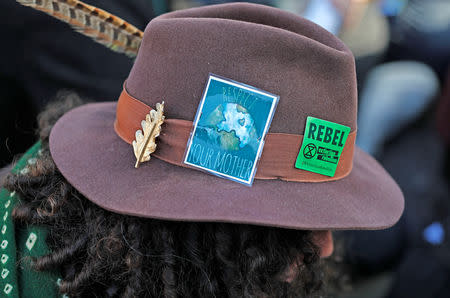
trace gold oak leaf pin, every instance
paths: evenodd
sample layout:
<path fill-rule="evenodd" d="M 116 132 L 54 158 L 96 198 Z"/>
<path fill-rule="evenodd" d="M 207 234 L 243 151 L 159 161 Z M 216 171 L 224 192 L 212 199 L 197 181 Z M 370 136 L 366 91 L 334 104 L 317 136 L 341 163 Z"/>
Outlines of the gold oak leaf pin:
<path fill-rule="evenodd" d="M 135 156 L 137 160 L 134 168 L 138 168 L 140 163 L 145 162 L 150 160 L 150 156 L 156 149 L 156 145 L 155 140 L 159 135 L 161 130 L 161 126 L 163 123 L 165 118 L 163 114 L 164 112 L 164 101 L 161 103 L 156 103 L 156 110 L 151 110 L 149 114 L 146 115 L 146 119 L 141 122 L 142 130 L 137 130 L 135 134 L 136 139 L 132 143 L 134 151 Z"/>

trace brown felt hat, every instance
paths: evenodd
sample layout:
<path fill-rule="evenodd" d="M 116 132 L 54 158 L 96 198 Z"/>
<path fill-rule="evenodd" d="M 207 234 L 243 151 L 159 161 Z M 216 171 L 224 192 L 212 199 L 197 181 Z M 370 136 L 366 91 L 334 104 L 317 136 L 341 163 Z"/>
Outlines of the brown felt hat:
<path fill-rule="evenodd" d="M 153 19 L 148 25 L 136 60 L 124 87 L 133 101 L 153 107 L 164 99 L 166 122 L 163 126 L 156 153 L 153 158 L 136 169 L 133 148 L 115 124 L 119 111 L 117 101 L 84 105 L 65 114 L 55 125 L 50 136 L 51 154 L 58 168 L 67 180 L 91 201 L 106 209 L 119 213 L 151 218 L 185 221 L 205 221 L 243 223 L 309 230 L 346 229 L 375 229 L 389 227 L 396 223 L 403 211 L 404 200 L 400 188 L 378 162 L 355 146 L 348 158 L 348 172 L 332 182 L 313 178 L 311 182 L 285 181 L 290 179 L 256 179 L 250 187 L 168 161 L 158 156 L 158 152 L 172 150 L 166 139 L 172 120 L 184 121 L 189 129 L 195 115 L 210 72 L 281 96 L 268 133 L 299 135 L 304 134 L 306 118 L 310 116 L 346 125 L 356 132 L 357 96 L 354 58 L 348 48 L 338 39 L 322 28 L 298 16 L 275 8 L 250 4 L 226 4 L 172 12 Z M 128 120 L 138 125 L 126 133 L 134 135 L 142 118 Z M 301 174 L 306 171 L 294 168 L 296 154 L 289 170 Z M 272 150 L 277 150 L 277 143 L 272 143 Z M 262 161 L 268 149 L 264 147 Z"/>

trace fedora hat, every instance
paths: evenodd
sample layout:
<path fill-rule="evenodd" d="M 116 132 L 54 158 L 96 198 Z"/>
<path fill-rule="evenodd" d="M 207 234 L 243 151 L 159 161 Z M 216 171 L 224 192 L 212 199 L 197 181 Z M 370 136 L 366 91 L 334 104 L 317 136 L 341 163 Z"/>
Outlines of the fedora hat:
<path fill-rule="evenodd" d="M 354 145 L 356 132 L 357 96 L 354 56 L 341 41 L 322 28 L 296 15 L 274 8 L 252 4 L 225 4 L 177 11 L 154 18 L 147 26 L 135 61 L 118 100 L 87 104 L 72 110 L 59 119 L 51 131 L 50 140 L 51 154 L 60 172 L 84 196 L 101 207 L 116 213 L 167 220 L 241 223 L 307 230 L 352 229 L 377 229 L 392 226 L 399 219 L 404 207 L 403 195 L 397 184 L 377 161 Z M 271 123 L 251 187 L 227 180 L 186 165 L 183 158 L 203 93 L 211 73 L 278 95 L 279 101 Z M 350 131 L 335 173 L 332 177 L 296 168 L 295 164 L 302 142 L 308 116 L 348 126 Z M 135 157 L 131 143 L 146 114 L 164 100 L 164 121 L 155 151 L 150 160 L 135 168 Z"/>

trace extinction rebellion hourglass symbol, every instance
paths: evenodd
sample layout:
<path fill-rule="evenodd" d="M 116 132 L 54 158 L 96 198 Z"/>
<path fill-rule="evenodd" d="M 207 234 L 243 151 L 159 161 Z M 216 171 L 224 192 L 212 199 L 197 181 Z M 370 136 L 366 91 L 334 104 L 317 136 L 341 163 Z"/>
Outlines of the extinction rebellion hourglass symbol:
<path fill-rule="evenodd" d="M 313 158 L 316 154 L 317 150 L 316 146 L 314 144 L 310 143 L 304 147 L 303 153 L 305 158 L 309 159 Z"/>

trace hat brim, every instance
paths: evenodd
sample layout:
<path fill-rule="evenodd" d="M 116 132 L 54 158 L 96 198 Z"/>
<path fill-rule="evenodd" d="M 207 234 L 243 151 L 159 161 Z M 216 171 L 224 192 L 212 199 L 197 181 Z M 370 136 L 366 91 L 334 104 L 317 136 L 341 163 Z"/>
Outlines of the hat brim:
<path fill-rule="evenodd" d="M 311 183 L 287 182 L 279 180 L 255 180 L 252 187 L 247 186 L 195 170 L 172 165 L 155 158 L 141 165 L 138 169 L 134 168 L 135 160 L 132 147 L 117 136 L 113 127 L 115 117 L 116 101 L 83 105 L 69 112 L 59 119 L 51 131 L 50 140 L 51 154 L 60 172 L 77 190 L 94 203 L 105 209 L 118 213 L 142 217 L 168 220 L 185 221 L 228 222 L 310 230 L 339 229 L 380 229 L 389 227 L 396 223 L 401 215 L 404 207 L 403 195 L 397 184 L 378 162 L 358 148 L 355 149 L 353 171 L 346 177 L 340 180 L 331 182 Z"/>

